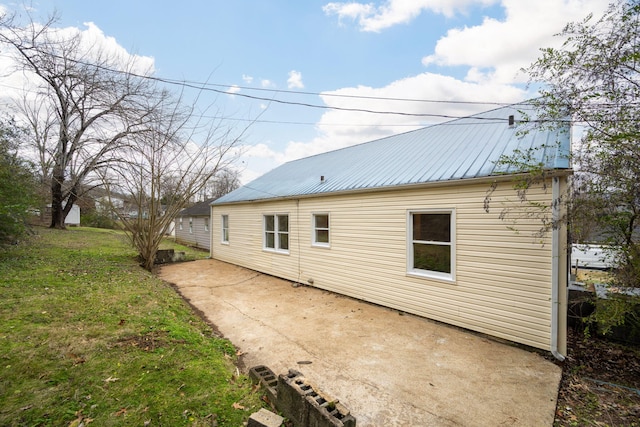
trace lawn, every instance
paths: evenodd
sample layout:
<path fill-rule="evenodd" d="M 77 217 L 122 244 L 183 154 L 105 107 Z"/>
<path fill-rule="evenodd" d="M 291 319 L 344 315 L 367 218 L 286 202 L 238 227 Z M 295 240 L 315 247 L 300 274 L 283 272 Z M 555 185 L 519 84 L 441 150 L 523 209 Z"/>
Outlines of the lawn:
<path fill-rule="evenodd" d="M 41 229 L 26 243 L 0 251 L 0 426 L 109 426 L 113 425 L 152 426 L 241 426 L 251 413 L 261 407 L 261 395 L 244 375 L 239 375 L 234 365 L 236 350 L 228 340 L 218 338 L 207 324 L 199 318 L 171 287 L 138 266 L 134 253 L 120 232 L 83 228 L 76 228 L 66 231 Z M 192 252 L 188 256 L 203 257 L 206 253 Z"/>

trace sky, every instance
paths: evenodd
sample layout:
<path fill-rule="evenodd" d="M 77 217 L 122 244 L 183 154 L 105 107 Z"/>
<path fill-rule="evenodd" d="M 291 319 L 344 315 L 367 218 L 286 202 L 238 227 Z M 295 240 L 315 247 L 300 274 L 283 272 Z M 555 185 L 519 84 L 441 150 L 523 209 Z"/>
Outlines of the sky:
<path fill-rule="evenodd" d="M 590 12 L 598 18 L 607 7 L 609 0 L 394 0 L 337 2 L 312 0 L 183 0 L 177 3 L 160 0 L 34 0 L 29 3 L 33 15 L 43 21 L 55 11 L 59 17 L 56 27 L 83 32 L 108 48 L 139 56 L 141 61 L 153 67 L 156 78 L 203 83 L 212 89 L 201 93 L 199 102 L 212 106 L 225 117 L 225 123 L 243 131 L 249 125 L 243 141 L 245 152 L 237 164 L 244 184 L 287 161 L 420 128 L 453 117 L 463 116 L 536 97 L 535 85 L 528 85 L 527 75 L 520 70 L 540 57 L 540 48 L 560 46 L 562 40 L 556 36 L 568 22 L 583 20 Z M 18 85 L 0 73 L 0 82 L 5 92 Z M 1 10 L 16 11 L 23 5 L 0 1 Z M 0 48 L 0 69 L 7 58 Z M 352 109 L 381 111 L 386 114 L 375 114 Z M 178 92 L 180 85 L 170 86 Z"/>

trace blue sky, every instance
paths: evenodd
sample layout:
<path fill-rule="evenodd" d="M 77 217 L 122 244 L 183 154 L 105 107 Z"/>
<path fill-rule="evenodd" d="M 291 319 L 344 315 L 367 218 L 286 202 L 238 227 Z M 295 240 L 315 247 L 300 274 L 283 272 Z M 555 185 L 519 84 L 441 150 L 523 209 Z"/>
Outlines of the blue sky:
<path fill-rule="evenodd" d="M 540 48 L 559 44 L 561 40 L 553 37 L 569 21 L 580 20 L 592 11 L 598 17 L 606 7 L 608 0 L 387 0 L 367 2 L 347 2 L 279 0 L 184 0 L 178 3 L 146 0 L 37 0 L 32 4 L 37 16 L 46 16 L 55 10 L 60 14 L 59 27 L 73 27 L 98 34 L 105 44 L 117 44 L 131 53 L 149 58 L 158 77 L 212 83 L 229 94 L 205 93 L 205 102 L 213 102 L 238 127 L 246 126 L 246 120 L 259 116 L 260 121 L 251 127 L 246 140 L 247 150 L 240 164 L 243 182 L 248 181 L 286 161 L 414 129 L 442 119 L 415 116 L 383 115 L 303 107 L 245 98 L 240 94 L 326 106 L 459 116 L 494 108 L 496 103 L 512 103 L 535 96 L 535 91 L 526 88 L 526 77 L 517 71 L 537 58 Z M 331 97 L 330 94 L 443 101 L 438 103 Z M 487 102 L 485 105 L 451 103 L 451 101 Z M 283 93 L 277 90 L 304 91 L 311 95 Z M 13 10 L 17 5 L 4 3 L 5 10 Z"/>

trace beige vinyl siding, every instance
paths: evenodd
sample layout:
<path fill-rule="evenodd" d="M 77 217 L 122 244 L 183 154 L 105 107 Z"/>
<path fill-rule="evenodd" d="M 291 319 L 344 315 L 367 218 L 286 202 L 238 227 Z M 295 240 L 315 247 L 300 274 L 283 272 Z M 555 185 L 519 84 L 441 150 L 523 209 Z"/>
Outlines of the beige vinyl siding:
<path fill-rule="evenodd" d="M 504 207 L 511 205 L 524 214 L 511 187 L 506 183 L 499 186 L 493 194 L 489 214 L 484 209 L 484 200 L 489 184 L 446 186 L 307 198 L 214 206 L 212 257 L 290 280 L 305 283 L 312 278 L 314 286 L 458 326 L 544 349 L 550 349 L 552 252 L 550 236 L 534 237 L 541 224 L 536 220 L 520 218 L 515 225 L 498 217 Z M 455 212 L 455 281 L 448 281 L 407 275 L 407 212 L 422 210 L 452 208 Z M 289 254 L 270 253 L 262 249 L 262 215 L 274 212 L 289 214 Z M 330 248 L 312 246 L 313 212 L 330 213 Z M 223 213 L 229 215 L 230 241 L 228 245 L 220 244 L 220 217 Z M 536 189 L 529 193 L 533 200 L 550 203 L 552 190 Z M 518 231 L 507 229 L 513 225 Z"/>
<path fill-rule="evenodd" d="M 205 216 L 184 216 L 183 219 L 183 226 L 181 231 L 177 226 L 176 229 L 176 241 L 200 248 L 206 249 L 210 249 L 210 237 L 211 231 L 205 231 Z M 192 228 L 192 232 L 189 231 L 189 218 L 193 218 Z M 179 217 L 177 221 L 179 225 Z M 209 228 L 211 229 L 211 223 Z"/>

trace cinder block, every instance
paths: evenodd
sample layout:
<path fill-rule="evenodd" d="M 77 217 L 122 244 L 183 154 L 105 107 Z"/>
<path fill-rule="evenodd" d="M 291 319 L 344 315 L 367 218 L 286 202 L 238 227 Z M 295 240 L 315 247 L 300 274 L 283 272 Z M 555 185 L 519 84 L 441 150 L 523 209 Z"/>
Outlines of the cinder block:
<path fill-rule="evenodd" d="M 322 392 L 305 378 L 301 373 L 290 369 L 287 375 L 281 374 L 278 379 L 276 407 L 297 427 L 355 427 L 356 421 L 347 408 L 331 397 Z"/>
<path fill-rule="evenodd" d="M 248 420 L 247 427 L 281 427 L 284 421 L 284 418 L 272 412 L 262 408 L 257 412 L 252 414 Z"/>
<path fill-rule="evenodd" d="M 336 400 L 333 400 L 325 394 L 319 392 L 310 394 L 306 398 L 307 403 L 310 407 L 308 413 L 307 427 L 356 427 L 356 421 L 354 417 L 350 415 L 350 411 Z"/>
<path fill-rule="evenodd" d="M 257 366 L 253 367 L 249 370 L 249 377 L 255 384 L 259 384 L 265 391 L 272 405 L 275 405 L 277 397 L 277 389 L 278 379 L 273 371 L 266 366 L 262 365 Z"/>
<path fill-rule="evenodd" d="M 308 415 L 308 405 L 305 398 L 308 393 L 313 391 L 312 387 L 306 383 L 306 380 L 300 372 L 290 369 L 288 374 L 280 374 L 278 378 L 276 407 L 297 427 L 306 427 Z"/>

